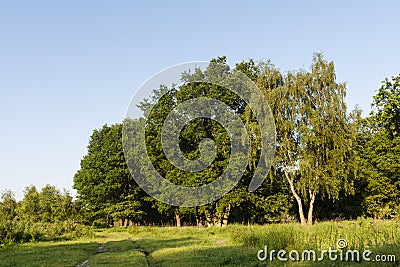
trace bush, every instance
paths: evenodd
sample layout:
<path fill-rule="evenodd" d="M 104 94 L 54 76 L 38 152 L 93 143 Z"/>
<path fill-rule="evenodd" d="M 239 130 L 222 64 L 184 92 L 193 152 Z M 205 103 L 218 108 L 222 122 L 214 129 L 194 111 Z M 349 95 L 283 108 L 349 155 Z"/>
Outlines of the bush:
<path fill-rule="evenodd" d="M 35 223 L 22 221 L 0 221 L 0 247 L 3 247 L 11 245 L 15 243 L 19 243 L 35 241 L 44 241 L 66 239 L 70 239 L 83 236 L 93 236 L 93 228 L 79 224 L 63 221 L 52 223 L 39 222 Z"/>

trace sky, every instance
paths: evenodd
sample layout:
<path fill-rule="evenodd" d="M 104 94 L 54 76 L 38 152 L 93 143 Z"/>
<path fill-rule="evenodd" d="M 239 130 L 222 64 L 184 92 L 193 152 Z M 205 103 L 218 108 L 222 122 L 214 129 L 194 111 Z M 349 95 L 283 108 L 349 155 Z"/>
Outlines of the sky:
<path fill-rule="evenodd" d="M 47 184 L 66 189 L 75 194 L 72 188 L 74 175 L 79 168 L 92 131 L 106 124 L 121 123 L 131 99 L 135 92 L 149 77 L 170 66 L 189 61 L 207 61 L 218 56 L 227 56 L 229 65 L 251 58 L 258 60 L 271 60 L 282 72 L 299 69 L 309 69 L 314 52 L 322 52 L 327 60 L 335 62 L 337 81 L 347 83 L 347 102 L 349 110 L 358 104 L 367 116 L 373 96 L 383 79 L 400 73 L 400 54 L 399 50 L 400 2 L 396 1 L 176 1 L 17 1 L 1 0 L 0 5 L 0 118 L 1 122 L 0 155 L 0 192 L 10 188 L 18 199 L 22 199 L 24 188 L 32 184 L 40 188 Z"/>

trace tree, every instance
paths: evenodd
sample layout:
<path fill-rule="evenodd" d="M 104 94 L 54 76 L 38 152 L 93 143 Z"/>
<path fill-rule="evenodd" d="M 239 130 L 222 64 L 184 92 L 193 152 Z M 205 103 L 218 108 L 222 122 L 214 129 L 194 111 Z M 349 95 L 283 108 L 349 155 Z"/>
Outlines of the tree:
<path fill-rule="evenodd" d="M 374 120 L 375 126 L 386 130 L 390 137 L 395 138 L 400 134 L 400 75 L 396 76 L 393 76 L 390 81 L 387 77 L 382 83 L 384 84 L 378 89 L 378 93 L 374 96 L 374 100 L 372 105 L 375 110 L 373 110 L 371 115 Z"/>
<path fill-rule="evenodd" d="M 26 221 L 33 222 L 31 223 L 39 222 L 41 219 L 41 215 L 39 199 L 39 193 L 36 188 L 36 187 L 32 185 L 25 188 L 23 200 L 20 201 L 20 205 L 18 213 L 20 218 Z"/>
<path fill-rule="evenodd" d="M 251 109 L 239 95 L 221 85 L 226 84 L 240 87 L 244 84 L 238 84 L 234 72 L 226 63 L 226 57 L 220 57 L 211 60 L 205 71 L 198 69 L 191 73 L 182 73 L 183 86 L 169 88 L 162 86 L 154 92 L 154 97 L 148 102 L 143 102 L 141 106 L 146 109 L 149 103 L 155 105 L 150 113 L 146 113 L 146 147 L 148 155 L 156 170 L 164 177 L 175 184 L 191 187 L 195 187 L 209 183 L 217 179 L 227 167 L 231 159 L 231 138 L 236 138 L 240 135 L 228 131 L 214 119 L 201 116 L 193 119 L 184 112 L 178 112 L 179 119 L 188 119 L 188 122 L 179 134 L 179 148 L 186 158 L 194 160 L 201 156 L 200 145 L 203 140 L 210 139 L 215 143 L 216 151 L 214 161 L 201 171 L 195 172 L 189 172 L 183 171 L 173 165 L 164 153 L 161 137 L 162 127 L 166 127 L 164 123 L 169 113 L 187 100 L 206 98 L 217 99 L 237 115 L 240 119 L 250 137 L 250 159 L 240 154 L 249 165 L 234 169 L 238 173 L 245 171 L 242 178 L 232 190 L 213 203 L 208 204 L 198 209 L 192 209 L 173 207 L 169 209 L 163 204 L 156 202 L 160 211 L 175 215 L 178 226 L 182 216 L 189 213 L 195 213 L 196 221 L 202 221 L 202 217 L 208 225 L 222 226 L 227 224 L 232 209 L 249 202 L 247 189 L 255 171 L 260 156 L 261 132 L 256 119 Z M 250 60 L 249 63 L 244 62 L 237 65 L 236 69 L 247 73 L 258 72 L 254 62 Z M 160 192 L 164 198 L 175 197 L 175 195 L 170 196 L 171 192 L 167 190 Z M 144 167 L 142 175 L 146 176 L 146 171 Z M 242 139 L 240 143 L 244 147 L 244 143 Z M 196 106 L 195 110 L 203 108 Z M 176 132 L 174 129 L 169 132 Z"/>
<path fill-rule="evenodd" d="M 317 195 L 334 199 L 338 199 L 340 192 L 352 193 L 353 189 L 352 182 L 356 170 L 355 165 L 356 156 L 355 151 L 355 122 L 346 114 L 345 95 L 345 85 L 336 83 L 336 79 L 333 62 L 328 62 L 324 60 L 321 54 L 315 54 L 310 72 L 301 71 L 296 73 L 289 73 L 284 77 L 282 85 L 265 91 L 275 117 L 277 130 L 277 147 L 275 160 L 277 170 L 283 174 L 297 203 L 300 220 L 301 224 L 312 224 L 314 205 Z M 259 82 L 266 88 L 268 76 L 264 74 Z M 308 214 L 306 219 L 304 205 L 308 205 Z"/>
<path fill-rule="evenodd" d="M 242 222 L 259 222 L 257 223 L 283 221 L 290 217 L 289 213 L 292 207 L 292 202 L 290 198 L 290 192 L 288 192 L 286 185 L 280 178 L 281 173 L 277 170 L 276 166 L 272 165 L 270 172 L 259 189 L 251 193 L 244 189 L 241 195 L 239 205 L 233 207 L 232 212 L 235 212 L 235 208 L 241 211 L 240 213 L 247 213 L 247 218 L 242 217 Z M 279 87 L 283 85 L 283 76 L 279 69 L 269 61 L 261 61 L 257 63 L 252 59 L 236 64 L 236 70 L 246 74 L 252 81 L 256 83 L 261 91 L 267 98 L 267 102 L 271 107 L 272 95 L 271 93 L 276 91 Z M 252 139 L 251 151 L 249 161 L 248 171 L 239 183 L 244 185 L 243 189 L 249 183 L 254 171 L 257 167 L 257 163 L 259 159 L 259 150 L 258 148 L 261 144 L 260 128 L 257 119 L 249 106 L 246 106 L 243 116 L 247 130 Z"/>
<path fill-rule="evenodd" d="M 237 95 L 221 87 L 214 84 L 198 82 L 192 82 L 202 80 L 206 76 L 211 79 L 211 75 L 218 76 L 225 76 L 229 75 L 229 67 L 226 63 L 226 59 L 222 57 L 211 60 L 207 70 L 203 72 L 199 69 L 192 73 L 182 73 L 182 81 L 186 83 L 182 86 L 168 88 L 162 85 L 158 90 L 154 91 L 154 96 L 151 101 L 156 102 L 151 113 L 146 115 L 146 149 L 150 159 L 158 172 L 166 179 L 178 185 L 189 186 L 193 187 L 206 184 L 218 178 L 226 167 L 229 161 L 230 145 L 229 136 L 226 130 L 217 122 L 209 118 L 202 117 L 191 120 L 182 130 L 179 137 L 179 148 L 186 158 L 193 160 L 198 159 L 200 155 L 199 143 L 206 138 L 214 140 L 217 150 L 215 159 L 210 166 L 202 171 L 196 172 L 189 172 L 183 171 L 172 164 L 165 155 L 161 138 L 162 128 L 169 113 L 181 103 L 193 99 L 201 97 L 207 97 L 217 99 L 231 106 L 233 110 L 239 111 L 239 107 L 241 103 Z M 175 216 L 177 226 L 181 226 L 181 218 L 190 212 L 191 209 L 179 207 L 173 207 L 156 201 L 154 203 L 157 207 L 159 211 L 165 214 L 170 214 Z M 166 198 L 176 196 L 167 191 L 159 192 Z M 146 168 L 142 168 L 142 173 L 145 177 L 147 172 Z M 179 113 L 177 116 L 184 118 L 185 113 Z M 210 223 L 216 221 L 215 218 L 209 218 Z M 210 211 L 209 216 L 214 217 L 215 213 Z M 147 108 L 146 103 L 142 103 L 143 109 Z M 208 207 L 212 210 L 211 206 Z"/>
<path fill-rule="evenodd" d="M 374 97 L 372 105 L 373 109 L 369 117 L 363 121 L 362 136 L 362 145 L 360 146 L 361 162 L 360 162 L 362 173 L 367 183 L 364 201 L 365 211 L 367 215 L 377 218 L 389 218 L 400 214 L 400 144 L 400 75 L 387 79 L 385 79 Z"/>
<path fill-rule="evenodd" d="M 0 200 L 0 245 L 6 242 L 8 242 L 14 239 L 14 231 L 16 227 L 15 222 L 16 213 L 17 207 L 17 203 L 12 192 L 8 190 L 2 193 Z"/>
<path fill-rule="evenodd" d="M 38 196 L 40 210 L 39 211 L 40 217 L 42 222 L 54 223 L 58 218 L 62 217 L 62 212 L 61 214 L 62 208 L 61 204 L 62 200 L 62 197 L 58 189 L 53 186 L 46 184 L 48 185 L 44 186 Z"/>
<path fill-rule="evenodd" d="M 125 160 L 122 147 L 122 124 L 116 124 L 111 126 L 105 125 L 100 130 L 94 130 L 89 142 L 87 155 L 85 155 L 81 162 L 81 167 L 74 177 L 74 188 L 77 189 L 79 199 L 84 203 L 91 212 L 94 219 L 107 220 L 108 225 L 114 225 L 114 219 L 120 220 L 120 224 L 128 224 L 130 220 L 134 220 L 140 212 L 140 205 L 136 202 L 141 201 L 143 193 L 138 187 L 128 169 Z"/>

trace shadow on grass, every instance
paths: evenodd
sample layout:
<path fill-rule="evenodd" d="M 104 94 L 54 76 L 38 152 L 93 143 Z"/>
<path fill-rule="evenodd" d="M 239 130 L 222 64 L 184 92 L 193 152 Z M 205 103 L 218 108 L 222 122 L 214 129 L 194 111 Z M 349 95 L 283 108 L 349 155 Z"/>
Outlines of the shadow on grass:
<path fill-rule="evenodd" d="M 257 257 L 257 252 L 262 248 L 252 248 L 238 244 L 220 244 L 218 242 L 205 242 L 205 240 L 186 237 L 188 238 L 174 238 L 161 240 L 153 239 L 143 239 L 138 241 L 140 245 L 151 252 L 151 264 L 158 267 L 201 266 L 209 267 L 216 266 L 243 267 L 280 266 L 354 266 L 358 267 L 371 266 L 379 266 L 400 267 L 400 243 L 389 244 L 379 247 L 369 248 L 372 252 L 370 257 L 371 261 L 367 262 L 362 259 L 362 254 L 364 250 L 359 250 L 360 254 L 360 261 L 352 260 L 341 260 L 331 261 L 326 254 L 323 261 L 312 261 L 308 260 L 302 261 L 279 261 L 275 255 L 274 260 L 270 260 L 260 261 Z M 374 259 L 376 255 L 385 255 L 387 262 L 378 262 Z M 317 252 L 317 259 L 321 254 Z"/>
<path fill-rule="evenodd" d="M 86 261 L 92 266 L 145 266 L 147 265 L 145 255 L 136 249 L 134 243 L 129 240 L 121 240 L 119 241 L 109 241 L 104 244 L 95 242 L 87 243 L 72 243 L 58 244 L 54 242 L 47 242 L 31 243 L 15 246 L 0 250 L 0 267 L 22 266 L 26 267 L 37 266 L 58 266 L 69 266 L 74 267 Z"/>
<path fill-rule="evenodd" d="M 17 266 L 75 266 L 79 263 L 82 262 L 93 254 L 95 250 L 99 245 L 98 243 L 77 243 L 55 244 L 52 242 L 42 242 L 38 243 L 31 243 L 9 247 L 5 249 L 0 250 L 0 267 Z"/>
<path fill-rule="evenodd" d="M 74 266 L 89 259 L 90 266 L 151 266 L 156 267 L 191 266 L 203 266 L 207 267 L 220 266 L 236 267 L 245 266 L 253 267 L 270 266 L 355 266 L 359 267 L 368 266 L 385 266 L 396 267 L 400 266 L 400 242 L 373 248 L 369 248 L 373 253 L 370 258 L 374 259 L 375 255 L 396 255 L 396 262 L 379 262 L 374 261 L 368 262 L 336 262 L 327 260 L 320 262 L 307 261 L 301 262 L 280 262 L 275 258 L 272 262 L 268 260 L 262 261 L 257 260 L 257 253 L 260 248 L 252 248 L 238 244 L 234 244 L 217 240 L 208 240 L 207 237 L 201 238 L 190 237 L 176 238 L 164 238 L 162 240 L 157 237 L 132 241 L 128 239 L 116 241 L 109 241 L 104 244 L 95 242 L 65 243 L 49 242 L 31 243 L 0 250 L 0 265 L 5 267 L 14 266 Z M 149 252 L 149 256 L 143 253 L 142 249 Z"/>
<path fill-rule="evenodd" d="M 189 237 L 186 237 L 182 238 L 160 239 L 153 238 L 149 239 L 145 239 L 135 240 L 140 246 L 142 248 L 151 253 L 157 250 L 165 248 L 170 248 L 183 247 L 196 244 L 202 242 L 202 241 L 196 238 Z"/>
<path fill-rule="evenodd" d="M 114 241 L 109 241 L 97 248 L 96 251 L 97 252 L 94 256 L 90 258 L 90 266 L 111 266 L 115 267 L 124 266 L 147 266 L 147 256 L 139 250 L 134 242 L 130 240 L 124 239 L 126 240 Z"/>
<path fill-rule="evenodd" d="M 196 245 L 192 246 L 188 246 L 184 247 L 180 246 L 174 248 L 168 247 L 161 248 L 151 253 L 153 266 L 161 267 L 196 266 L 208 267 L 221 266 L 239 267 L 242 266 L 251 267 L 266 266 L 270 266 L 268 263 L 257 261 L 257 251 L 240 245 L 225 245 L 217 246 L 219 245 L 211 246 Z"/>
<path fill-rule="evenodd" d="M 399 247 L 391 246 L 387 246 L 370 250 L 374 253 L 370 256 L 371 262 L 362 261 L 362 254 L 359 262 L 353 261 L 331 261 L 326 256 L 324 261 L 279 261 L 276 257 L 276 253 L 273 261 L 266 260 L 262 261 L 258 260 L 257 255 L 258 249 L 253 249 L 238 245 L 232 245 L 230 246 L 209 247 L 197 248 L 193 248 L 185 250 L 158 250 L 153 253 L 154 265 L 159 267 L 198 266 L 211 267 L 215 266 L 238 267 L 285 266 L 319 266 L 328 267 L 339 266 L 370 267 L 368 266 L 396 267 L 400 266 L 399 256 L 400 252 Z M 374 256 L 379 254 L 387 256 L 390 255 L 396 255 L 396 261 L 377 262 Z"/>

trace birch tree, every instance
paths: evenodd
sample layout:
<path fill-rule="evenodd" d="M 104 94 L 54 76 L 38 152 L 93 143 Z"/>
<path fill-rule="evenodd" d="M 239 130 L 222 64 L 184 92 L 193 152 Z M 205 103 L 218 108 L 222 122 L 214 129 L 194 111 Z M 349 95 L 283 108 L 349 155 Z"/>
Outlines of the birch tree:
<path fill-rule="evenodd" d="M 356 155 L 354 151 L 356 134 L 355 133 L 355 121 L 347 113 L 345 101 L 346 88 L 345 84 L 337 83 L 333 62 L 326 62 L 320 53 L 314 56 L 310 72 L 301 71 L 288 73 L 284 76 L 282 85 L 265 91 L 275 117 L 277 130 L 277 147 L 275 159 L 276 168 L 280 171 L 286 180 L 297 203 L 300 220 L 301 224 L 312 224 L 315 200 L 317 196 L 330 198 L 335 200 L 339 198 L 339 192 L 352 193 L 353 187 L 352 180 L 356 172 L 355 163 Z M 258 82 L 265 87 L 268 74 L 263 74 Z M 306 218 L 306 207 L 309 207 Z"/>

